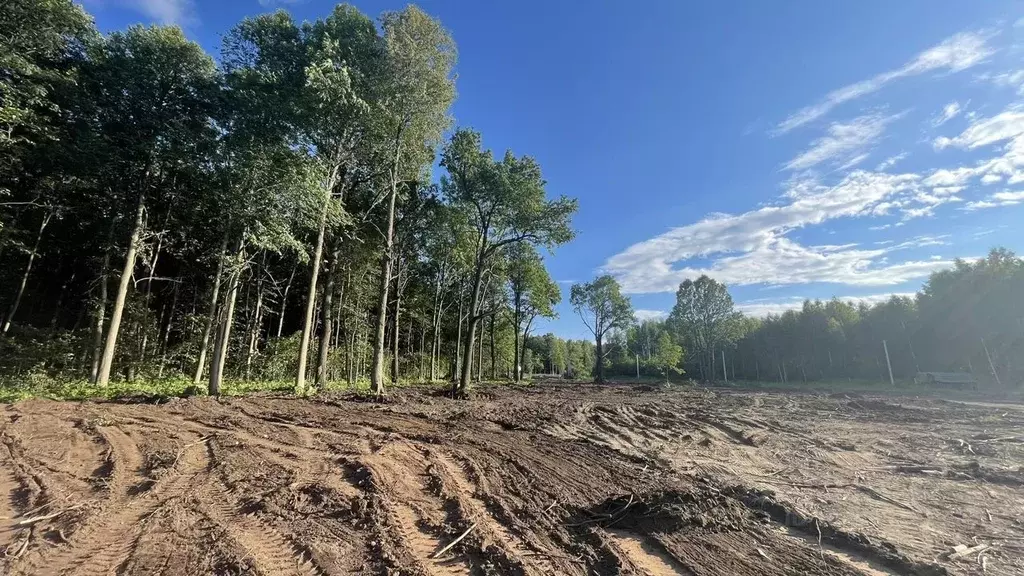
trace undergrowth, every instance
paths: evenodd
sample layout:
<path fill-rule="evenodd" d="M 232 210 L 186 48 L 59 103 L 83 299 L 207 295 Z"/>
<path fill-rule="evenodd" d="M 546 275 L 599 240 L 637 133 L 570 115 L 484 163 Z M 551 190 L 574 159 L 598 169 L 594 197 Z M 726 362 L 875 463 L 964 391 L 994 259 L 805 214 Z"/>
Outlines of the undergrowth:
<path fill-rule="evenodd" d="M 34 398 L 42 398 L 71 401 L 97 399 L 120 399 L 135 398 L 157 400 L 162 398 L 207 395 L 206 382 L 196 387 L 189 378 L 151 379 L 137 379 L 131 382 L 122 381 L 112 382 L 107 387 L 99 387 L 83 380 L 62 380 L 46 377 L 35 376 L 27 378 L 0 380 L 0 403 L 7 403 Z M 235 396 L 263 392 L 274 392 L 289 393 L 294 391 L 294 381 L 227 380 L 222 386 L 220 395 Z M 369 389 L 369 381 L 360 379 L 352 385 L 344 381 L 328 383 L 326 391 L 360 391 Z"/>

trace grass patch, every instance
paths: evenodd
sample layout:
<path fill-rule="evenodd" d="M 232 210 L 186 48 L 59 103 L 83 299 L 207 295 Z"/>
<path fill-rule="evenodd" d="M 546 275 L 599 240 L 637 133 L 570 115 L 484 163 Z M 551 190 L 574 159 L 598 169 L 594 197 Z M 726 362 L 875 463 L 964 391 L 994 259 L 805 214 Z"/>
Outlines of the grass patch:
<path fill-rule="evenodd" d="M 130 399 L 155 401 L 175 397 L 207 395 L 206 382 L 197 387 L 193 385 L 191 379 L 181 378 L 172 378 L 159 380 L 137 379 L 131 382 L 115 381 L 104 387 L 95 386 L 84 380 L 62 380 L 46 377 L 35 376 L 30 378 L 0 381 L 0 403 L 9 403 L 34 398 L 42 398 L 66 401 Z M 290 381 L 260 381 L 226 380 L 221 389 L 221 396 L 236 396 L 264 392 L 290 393 L 294 391 L 294 383 Z M 353 386 L 344 381 L 328 383 L 326 391 L 369 390 L 369 380 L 358 380 Z"/>

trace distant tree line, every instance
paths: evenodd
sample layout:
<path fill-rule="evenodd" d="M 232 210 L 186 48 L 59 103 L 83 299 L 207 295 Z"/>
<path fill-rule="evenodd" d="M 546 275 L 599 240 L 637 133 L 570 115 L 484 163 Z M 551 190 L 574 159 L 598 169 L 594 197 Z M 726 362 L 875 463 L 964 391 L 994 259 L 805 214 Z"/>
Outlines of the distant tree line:
<path fill-rule="evenodd" d="M 349 5 L 337 5 L 327 17 L 298 24 L 284 10 L 245 19 L 225 34 L 218 62 L 175 27 L 137 26 L 102 36 L 82 8 L 70 0 L 10 0 L 0 14 L 0 375 L 13 383 L 29 375 L 88 380 L 101 387 L 114 379 L 185 377 L 217 394 L 225 378 L 291 380 L 300 393 L 331 381 L 368 379 L 376 392 L 401 378 L 454 381 L 454 392 L 463 392 L 473 379 L 521 376 L 525 346 L 538 317 L 552 317 L 561 294 L 544 267 L 542 252 L 571 240 L 575 199 L 549 198 L 539 165 L 529 156 L 493 155 L 471 129 L 453 129 L 449 111 L 455 96 L 456 44 L 440 23 L 414 6 L 372 20 Z M 430 173 L 436 162 L 443 168 L 440 180 Z"/>
<path fill-rule="evenodd" d="M 980 382 L 993 386 L 1014 387 L 1024 382 L 1024 261 L 1006 249 L 993 249 L 986 258 L 975 261 L 958 260 L 953 268 L 933 273 L 915 297 L 894 296 L 873 306 L 836 300 L 806 300 L 800 309 L 753 319 L 736 310 L 726 286 L 707 276 L 681 282 L 673 309 L 666 319 L 635 322 L 630 309 L 624 309 L 615 280 L 607 276 L 573 289 L 573 301 L 590 326 L 602 325 L 602 318 L 616 318 L 613 330 L 595 330 L 595 339 L 604 340 L 590 358 L 595 378 L 605 374 L 616 379 L 644 376 L 667 377 L 685 372 L 685 377 L 704 381 L 745 380 L 801 382 L 841 379 L 889 381 L 889 366 L 894 380 L 908 381 L 919 372 L 969 372 Z M 564 342 L 549 334 L 530 343 L 535 365 L 548 371 L 564 369 Z"/>

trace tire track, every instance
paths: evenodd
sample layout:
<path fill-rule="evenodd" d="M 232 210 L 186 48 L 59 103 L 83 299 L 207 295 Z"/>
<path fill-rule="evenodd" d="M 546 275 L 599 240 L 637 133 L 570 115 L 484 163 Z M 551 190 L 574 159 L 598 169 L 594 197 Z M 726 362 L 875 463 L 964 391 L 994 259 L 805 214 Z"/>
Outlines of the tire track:
<path fill-rule="evenodd" d="M 7 546 L 15 541 L 14 536 L 16 532 L 15 527 L 16 517 L 20 514 L 15 505 L 16 494 L 23 488 L 13 472 L 14 464 L 7 450 L 0 450 L 0 550 L 6 551 Z M 3 556 L 8 555 L 4 552 Z"/>
<path fill-rule="evenodd" d="M 210 478 L 197 494 L 199 502 L 199 511 L 220 527 L 231 541 L 246 552 L 246 556 L 253 564 L 257 571 L 265 576 L 319 576 L 323 573 L 298 549 L 280 534 L 251 515 L 245 514 L 235 508 L 231 503 L 234 499 L 218 480 Z"/>
<path fill-rule="evenodd" d="M 687 569 L 666 553 L 656 547 L 639 536 L 624 530 L 605 529 L 604 532 L 610 542 L 613 549 L 627 560 L 641 574 L 648 576 L 693 576 L 693 572 Z"/>
<path fill-rule="evenodd" d="M 208 461 L 204 444 L 201 440 L 184 447 L 168 474 L 162 478 L 147 492 L 130 500 L 123 506 L 110 508 L 76 531 L 68 546 L 37 559 L 22 573 L 43 575 L 65 573 L 81 576 L 103 576 L 111 574 L 128 558 L 149 517 L 171 499 L 180 498 L 189 487 L 192 480 L 203 471 Z"/>
<path fill-rule="evenodd" d="M 110 426 L 96 427 L 99 434 L 107 444 L 110 450 L 107 456 L 107 461 L 112 467 L 107 487 L 111 500 L 119 500 L 127 496 L 131 485 L 143 467 L 143 457 L 138 447 L 128 434 L 118 428 Z"/>
<path fill-rule="evenodd" d="M 402 438 L 386 444 L 379 452 L 364 457 L 361 462 L 370 472 L 370 478 L 374 488 L 383 498 L 392 529 L 397 529 L 401 546 L 405 547 L 412 559 L 421 570 L 430 576 L 450 576 L 470 574 L 470 565 L 460 557 L 449 560 L 438 560 L 431 558 L 444 547 L 445 543 L 433 534 L 434 527 L 444 525 L 446 514 L 443 504 L 429 494 L 429 476 L 426 462 L 416 449 Z"/>
<path fill-rule="evenodd" d="M 489 512 L 486 502 L 476 494 L 480 492 L 478 484 L 472 480 L 462 467 L 450 457 L 436 451 L 425 450 L 429 460 L 441 473 L 442 483 L 446 482 L 453 487 L 458 497 L 460 506 L 464 509 L 469 521 L 477 523 L 478 530 L 488 535 L 511 561 L 521 565 L 527 574 L 551 574 L 559 572 L 547 558 L 539 555 L 536 560 L 531 558 L 535 553 L 544 551 L 531 550 L 531 546 L 516 536 Z"/>

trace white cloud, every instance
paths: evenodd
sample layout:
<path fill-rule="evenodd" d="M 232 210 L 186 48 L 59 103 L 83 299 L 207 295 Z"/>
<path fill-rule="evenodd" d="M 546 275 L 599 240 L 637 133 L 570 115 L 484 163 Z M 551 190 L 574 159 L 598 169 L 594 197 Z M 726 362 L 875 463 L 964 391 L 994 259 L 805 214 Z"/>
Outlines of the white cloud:
<path fill-rule="evenodd" d="M 938 127 L 959 115 L 962 110 L 961 106 L 958 101 L 953 101 L 945 106 L 939 116 L 933 120 L 932 124 L 934 127 Z"/>
<path fill-rule="evenodd" d="M 752 300 L 740 303 L 735 306 L 737 310 L 749 316 L 756 317 L 764 317 L 770 315 L 778 315 L 790 310 L 799 310 L 803 308 L 803 302 L 808 299 L 801 296 L 792 297 L 778 300 L 766 299 Z M 864 296 L 836 296 L 838 300 L 856 305 L 865 304 L 869 306 L 888 301 L 894 296 L 914 298 L 915 293 L 883 293 Z"/>
<path fill-rule="evenodd" d="M 877 165 L 876 169 L 878 171 L 884 171 L 890 168 L 907 157 L 909 153 L 903 152 L 898 154 L 890 157 L 886 159 L 882 162 Z"/>
<path fill-rule="evenodd" d="M 173 24 L 184 25 L 196 23 L 193 0 L 114 0 L 119 4 L 137 12 L 162 24 L 169 25 Z M 92 3 L 97 3 L 102 0 L 91 0 Z"/>
<path fill-rule="evenodd" d="M 813 141 L 808 149 L 789 161 L 784 167 L 789 170 L 804 170 L 825 162 L 840 164 L 839 170 L 847 169 L 867 158 L 865 151 L 878 141 L 884 132 L 886 125 L 899 117 L 899 115 L 885 116 L 878 114 L 869 114 L 854 119 L 848 123 L 835 122 L 829 126 L 827 135 Z"/>
<path fill-rule="evenodd" d="M 939 70 L 954 72 L 965 70 L 979 63 L 994 52 L 987 44 L 990 34 L 980 32 L 968 32 L 954 35 L 941 43 L 920 53 L 902 67 L 882 73 L 872 78 L 843 87 L 831 92 L 820 102 L 802 109 L 793 114 L 780 123 L 775 130 L 775 134 L 783 134 L 825 116 L 834 108 L 844 103 L 877 91 L 890 82 L 902 78 Z"/>
<path fill-rule="evenodd" d="M 800 194 L 786 194 L 791 201 L 782 206 L 767 206 L 737 215 L 722 215 L 678 228 L 632 246 L 608 259 L 602 269 L 616 276 L 627 293 L 672 292 L 682 280 L 705 274 L 732 285 L 826 282 L 854 285 L 891 285 L 923 277 L 950 264 L 931 261 L 887 264 L 879 259 L 896 248 L 862 249 L 851 246 L 806 247 L 786 237 L 791 231 L 837 218 L 871 215 L 876 207 L 887 201 L 894 201 L 904 210 L 914 208 L 914 195 L 922 191 L 918 176 L 913 174 L 893 175 L 855 170 L 834 187 L 800 183 Z M 709 264 L 701 267 L 675 266 L 698 257 L 717 257 Z"/>
<path fill-rule="evenodd" d="M 973 178 L 981 178 L 982 184 L 990 184 L 1004 180 L 1008 184 L 1012 185 L 1024 182 L 1024 105 L 1014 103 L 997 115 L 985 118 L 977 118 L 960 134 L 952 138 L 944 137 L 938 139 L 933 143 L 937 149 L 952 147 L 971 150 L 999 144 L 1002 145 L 1001 154 L 977 162 L 971 166 L 964 166 L 953 169 L 939 169 L 924 180 L 925 185 L 942 186 L 962 186 L 968 184 Z"/>
<path fill-rule="evenodd" d="M 669 316 L 667 311 L 643 309 L 634 310 L 634 315 L 639 321 L 652 320 L 659 320 Z"/>
<path fill-rule="evenodd" d="M 1017 106 L 1012 106 L 994 117 L 981 119 L 974 122 L 960 135 L 954 138 L 939 137 L 933 145 L 940 150 L 950 146 L 959 148 L 972 149 L 992 144 L 1018 136 L 1024 131 L 1024 108 Z"/>
<path fill-rule="evenodd" d="M 973 211 L 983 209 L 1017 205 L 1024 202 L 1024 191 L 1004 191 L 990 195 L 986 199 L 978 201 L 970 202 L 963 207 L 964 211 Z"/>
<path fill-rule="evenodd" d="M 978 79 L 984 81 L 989 82 L 998 87 L 1014 89 L 1018 94 L 1024 95 L 1024 70 L 1017 70 L 998 73 L 987 73 L 978 75 Z"/>

